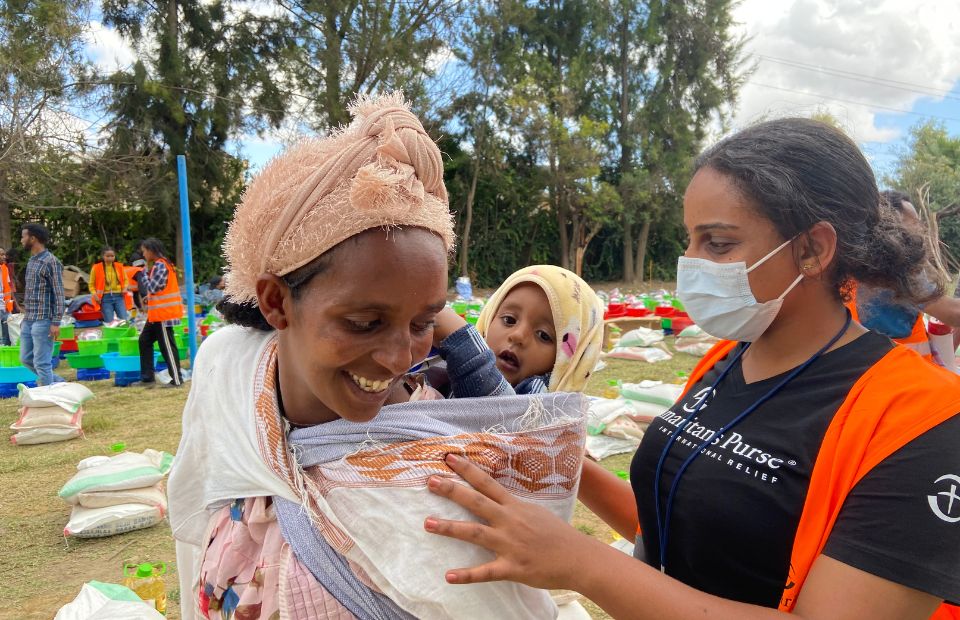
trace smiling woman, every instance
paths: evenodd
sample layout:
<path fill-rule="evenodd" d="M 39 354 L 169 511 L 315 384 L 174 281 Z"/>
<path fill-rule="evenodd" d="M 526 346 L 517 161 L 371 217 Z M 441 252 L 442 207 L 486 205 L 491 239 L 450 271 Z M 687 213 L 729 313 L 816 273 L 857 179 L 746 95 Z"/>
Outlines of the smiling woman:
<path fill-rule="evenodd" d="M 367 421 L 373 418 L 389 397 L 406 401 L 402 378 L 415 361 L 425 358 L 431 348 L 433 319 L 444 306 L 446 286 L 446 256 L 442 239 L 428 230 L 415 228 L 385 232 L 380 229 L 368 230 L 338 245 L 322 271 L 314 274 L 310 280 L 292 289 L 280 277 L 264 276 L 259 282 L 259 306 L 267 321 L 277 328 L 280 391 L 285 416 L 291 423 L 304 426 L 342 418 L 354 421 Z"/>
<path fill-rule="evenodd" d="M 386 403 L 410 400 L 406 371 L 431 348 L 434 319 L 445 303 L 447 256 L 454 238 L 444 185 L 441 154 L 401 96 L 391 96 L 361 101 L 353 107 L 354 123 L 326 139 L 305 141 L 279 156 L 253 181 L 237 209 L 224 246 L 229 266 L 222 310 L 233 325 L 217 332 L 200 349 L 183 421 L 183 436 L 170 482 L 169 497 L 181 577 L 183 618 L 208 617 L 209 612 L 222 609 L 226 617 L 272 617 L 283 605 L 301 605 L 300 614 L 284 612 L 283 617 L 347 617 L 347 610 L 291 556 L 277 521 L 275 504 L 284 499 L 297 508 L 305 503 L 304 472 L 286 441 L 291 428 L 308 428 L 338 420 L 363 423 L 372 420 Z M 280 581 L 301 587 L 316 599 L 309 604 L 280 589 Z M 388 598 L 374 605 L 391 609 Z"/>

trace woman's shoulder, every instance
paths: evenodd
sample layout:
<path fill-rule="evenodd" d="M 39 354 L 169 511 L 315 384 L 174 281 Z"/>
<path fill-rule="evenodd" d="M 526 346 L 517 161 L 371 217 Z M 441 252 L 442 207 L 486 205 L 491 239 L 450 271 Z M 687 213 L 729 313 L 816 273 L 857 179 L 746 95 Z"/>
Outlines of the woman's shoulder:
<path fill-rule="evenodd" d="M 227 325 L 217 330 L 204 339 L 198 351 L 196 362 L 196 369 L 198 374 L 208 367 L 230 370 L 238 370 L 259 357 L 259 353 L 266 344 L 275 336 L 275 332 L 267 332 L 251 328 L 234 325 Z"/>
<path fill-rule="evenodd" d="M 844 416 L 842 433 L 858 442 L 868 436 L 874 448 L 877 461 L 916 438 L 925 434 L 960 414 L 960 376 L 932 363 L 906 347 L 895 346 L 873 365 L 853 388 L 848 398 L 849 412 Z M 954 424 L 942 427 L 950 434 L 956 433 Z"/>
<path fill-rule="evenodd" d="M 890 347 L 871 367 L 864 376 L 864 388 L 873 392 L 884 392 L 893 397 L 903 394 L 911 394 L 917 396 L 927 395 L 945 403 L 954 400 L 960 401 L 960 376 L 922 357 L 914 351 L 902 345 L 896 345 Z"/>
<path fill-rule="evenodd" d="M 275 335 L 274 331 L 265 331 L 253 328 L 231 324 L 227 324 L 209 335 L 203 342 L 204 347 L 210 345 L 216 350 L 241 349 L 246 349 L 253 345 L 264 343 Z"/>

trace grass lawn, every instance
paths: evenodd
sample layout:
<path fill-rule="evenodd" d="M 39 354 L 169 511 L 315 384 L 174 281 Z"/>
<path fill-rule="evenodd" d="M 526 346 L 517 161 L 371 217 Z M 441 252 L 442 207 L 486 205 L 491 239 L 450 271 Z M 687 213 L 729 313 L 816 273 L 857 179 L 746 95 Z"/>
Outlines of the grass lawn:
<path fill-rule="evenodd" d="M 83 423 L 86 438 L 60 443 L 19 447 L 0 441 L 0 547 L 6 550 L 0 557 L 0 575 L 4 575 L 5 587 L 0 590 L 0 619 L 50 619 L 61 606 L 73 599 L 85 581 L 120 582 L 123 562 L 167 562 L 168 618 L 179 619 L 179 593 L 172 536 L 167 522 L 152 528 L 103 539 L 65 539 L 61 533 L 69 518 L 70 508 L 56 493 L 75 472 L 76 463 L 87 456 L 110 454 L 109 446 L 121 440 L 133 452 L 149 448 L 175 453 L 180 438 L 180 417 L 187 394 L 186 389 L 126 387 L 115 388 L 112 381 L 86 382 L 97 397 L 88 402 Z M 592 377 L 586 392 L 599 395 L 609 378 L 633 383 L 642 379 L 677 381 L 677 371 L 689 372 L 696 359 L 680 353 L 672 360 L 655 364 L 610 359 L 607 368 Z M 573 524 L 579 529 L 608 543 L 614 539 L 611 529 L 579 504 Z M 0 422 L 8 427 L 17 417 L 17 399 L 1 399 Z M 607 458 L 601 463 L 612 471 L 629 469 L 630 454 Z M 595 618 L 609 617 L 587 601 L 583 602 Z M 73 370 L 60 368 L 59 373 L 69 380 L 76 376 Z"/>

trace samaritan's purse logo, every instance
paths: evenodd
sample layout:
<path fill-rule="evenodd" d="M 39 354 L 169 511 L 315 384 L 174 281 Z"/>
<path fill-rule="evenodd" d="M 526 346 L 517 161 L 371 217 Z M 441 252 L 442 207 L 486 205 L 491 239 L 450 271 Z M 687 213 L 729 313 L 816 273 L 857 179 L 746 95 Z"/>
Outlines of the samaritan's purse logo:
<path fill-rule="evenodd" d="M 930 508 L 937 517 L 944 521 L 951 523 L 960 522 L 960 494 L 958 494 L 958 486 L 960 486 L 960 476 L 950 474 L 946 474 L 937 479 L 934 483 L 949 482 L 949 490 L 941 491 L 933 495 L 928 495 L 927 497 Z"/>

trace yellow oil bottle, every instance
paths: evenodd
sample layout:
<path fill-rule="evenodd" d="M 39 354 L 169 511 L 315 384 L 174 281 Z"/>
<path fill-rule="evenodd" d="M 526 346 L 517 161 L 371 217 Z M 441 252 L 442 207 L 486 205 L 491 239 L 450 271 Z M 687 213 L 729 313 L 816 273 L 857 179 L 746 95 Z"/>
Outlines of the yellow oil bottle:
<path fill-rule="evenodd" d="M 621 382 L 618 380 L 608 380 L 607 386 L 605 386 L 602 392 L 602 397 L 609 399 L 615 399 L 619 397 L 621 392 Z"/>
<path fill-rule="evenodd" d="M 166 572 L 166 566 L 163 562 L 154 564 L 148 563 L 135 564 L 129 563 L 124 565 L 124 578 L 122 584 L 134 591 L 145 602 L 153 605 L 158 612 L 165 615 L 166 609 L 166 592 L 163 576 Z"/>
<path fill-rule="evenodd" d="M 611 350 L 619 345 L 620 340 L 622 334 L 620 328 L 614 324 L 610 324 L 609 327 L 608 350 Z"/>

